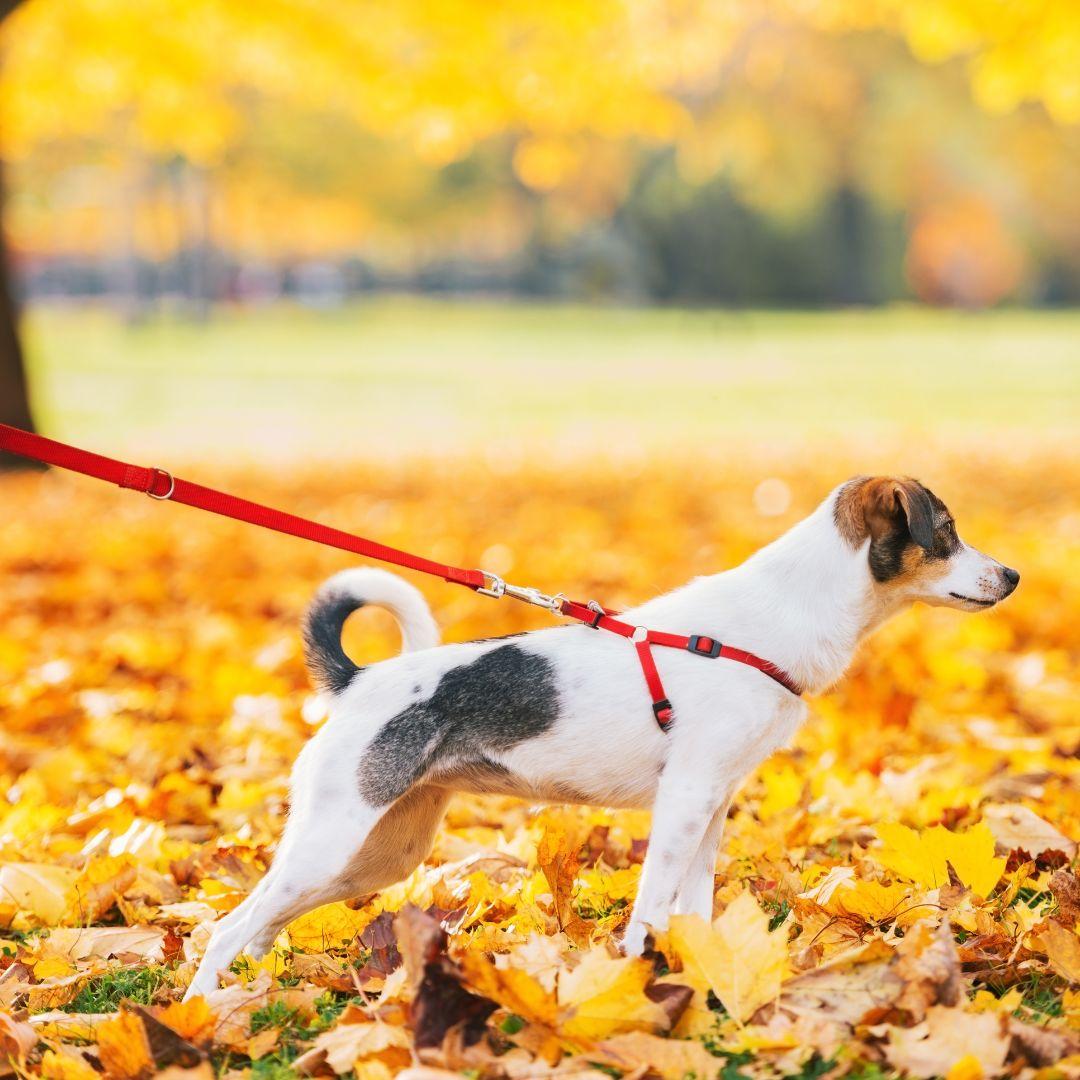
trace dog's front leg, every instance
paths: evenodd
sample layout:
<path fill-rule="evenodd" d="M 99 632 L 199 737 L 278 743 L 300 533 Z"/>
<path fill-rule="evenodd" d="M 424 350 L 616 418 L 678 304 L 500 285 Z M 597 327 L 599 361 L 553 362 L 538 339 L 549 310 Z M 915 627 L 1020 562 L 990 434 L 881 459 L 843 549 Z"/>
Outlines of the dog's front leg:
<path fill-rule="evenodd" d="M 678 892 L 673 911 L 678 914 L 696 914 L 711 922 L 714 896 L 714 875 L 717 853 L 721 843 L 731 800 L 730 794 L 715 812 Z"/>
<path fill-rule="evenodd" d="M 652 828 L 633 914 L 622 939 L 622 949 L 628 955 L 640 955 L 643 950 L 647 928 L 666 929 L 675 900 L 712 824 L 714 817 L 726 803 L 728 792 L 726 787 L 719 787 L 701 772 L 700 765 L 694 768 L 695 775 L 687 775 L 689 770 L 675 761 L 669 761 L 661 777 L 653 810 Z"/>

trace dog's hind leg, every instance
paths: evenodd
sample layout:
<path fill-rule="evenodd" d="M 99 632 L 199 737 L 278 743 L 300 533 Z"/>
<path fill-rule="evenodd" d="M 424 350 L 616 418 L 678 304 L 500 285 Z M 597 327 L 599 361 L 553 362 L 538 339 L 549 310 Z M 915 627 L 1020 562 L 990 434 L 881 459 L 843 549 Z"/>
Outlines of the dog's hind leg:
<path fill-rule="evenodd" d="M 429 851 L 450 792 L 441 787 L 419 785 L 385 808 L 364 807 L 364 811 L 338 815 L 335 807 L 321 807 L 318 813 L 307 812 L 291 817 L 269 872 L 245 901 L 216 926 L 209 945 L 185 997 L 206 994 L 216 988 L 219 973 L 244 949 L 258 958 L 266 954 L 284 925 L 317 906 L 380 889 L 407 876 Z"/>
<path fill-rule="evenodd" d="M 256 930 L 243 951 L 259 960 L 270 950 L 279 933 L 288 922 L 316 906 L 373 892 L 403 880 L 420 864 L 430 851 L 450 793 L 447 789 L 433 785 L 420 784 L 395 802 L 381 817 L 365 841 L 354 854 L 343 872 L 312 902 L 310 893 L 298 897 L 295 905 L 285 901 L 274 915 L 268 906 L 268 920 Z"/>

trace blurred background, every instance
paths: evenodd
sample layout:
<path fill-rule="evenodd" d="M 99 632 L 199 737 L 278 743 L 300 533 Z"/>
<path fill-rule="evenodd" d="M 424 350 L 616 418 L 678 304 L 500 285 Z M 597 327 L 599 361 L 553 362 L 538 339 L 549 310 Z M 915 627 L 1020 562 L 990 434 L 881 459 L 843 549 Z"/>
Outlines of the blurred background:
<path fill-rule="evenodd" d="M 0 304 L 0 417 L 103 443 L 208 456 L 228 444 L 252 456 L 440 452 L 476 446 L 572 454 L 631 429 L 620 451 L 734 433 L 923 436 L 1013 427 L 1056 440 L 1076 420 L 1080 270 L 1080 10 L 1069 0 L 553 0 L 544 4 L 471 0 L 273 0 L 0 0 L 0 145 L 5 179 L 6 301 Z"/>

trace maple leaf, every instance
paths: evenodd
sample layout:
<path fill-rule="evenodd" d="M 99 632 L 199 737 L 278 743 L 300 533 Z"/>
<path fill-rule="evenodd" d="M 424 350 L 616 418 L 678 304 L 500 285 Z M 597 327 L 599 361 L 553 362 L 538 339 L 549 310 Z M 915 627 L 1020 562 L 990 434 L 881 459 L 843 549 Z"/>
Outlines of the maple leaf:
<path fill-rule="evenodd" d="M 339 1075 L 352 1072 L 360 1061 L 376 1057 L 395 1072 L 411 1061 L 410 1048 L 411 1042 L 407 1032 L 402 1028 L 379 1022 L 343 1024 L 320 1034 L 315 1041 L 314 1048 L 325 1053 L 325 1061 Z"/>
<path fill-rule="evenodd" d="M 884 846 L 869 853 L 879 864 L 904 878 L 931 888 L 937 888 L 949 883 L 949 864 L 953 867 L 960 881 L 981 897 L 988 897 L 1004 872 L 1006 859 L 994 857 L 995 843 L 993 834 L 987 825 L 981 824 L 962 832 L 951 832 L 940 825 L 920 832 L 898 823 L 883 823 L 877 827 L 877 834 Z"/>
<path fill-rule="evenodd" d="M 651 963 L 639 958 L 611 958 L 604 949 L 598 947 L 588 951 L 574 969 L 560 973 L 558 982 L 559 1026 L 562 1033 L 571 1039 L 599 1039 L 621 1032 L 640 1030 L 656 1033 L 670 1028 L 670 1017 L 661 1005 L 647 998 L 644 990 L 654 975 Z"/>
<path fill-rule="evenodd" d="M 733 1017 L 741 1022 L 747 1019 L 759 1008 L 777 997 L 788 970 L 786 931 L 769 932 L 769 919 L 750 894 L 744 891 L 732 901 L 711 926 L 698 916 L 672 916 L 669 934 L 670 943 L 693 980 L 710 988 Z"/>
<path fill-rule="evenodd" d="M 290 945 L 306 951 L 319 952 L 348 943 L 372 921 L 370 915 L 356 911 L 341 902 L 321 906 L 301 916 L 288 925 L 287 929 Z"/>
<path fill-rule="evenodd" d="M 118 1080 L 145 1080 L 155 1072 L 156 1068 L 145 1028 L 140 1018 L 132 1012 L 120 1012 L 113 1018 L 101 1024 L 95 1031 L 99 1054 L 107 1075 Z"/>

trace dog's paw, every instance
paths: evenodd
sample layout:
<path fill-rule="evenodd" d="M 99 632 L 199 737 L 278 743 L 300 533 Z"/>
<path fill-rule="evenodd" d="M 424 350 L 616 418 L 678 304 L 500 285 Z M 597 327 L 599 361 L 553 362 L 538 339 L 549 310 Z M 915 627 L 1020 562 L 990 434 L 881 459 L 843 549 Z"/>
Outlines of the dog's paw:
<path fill-rule="evenodd" d="M 623 955 L 630 957 L 638 957 L 644 953 L 648 933 L 646 925 L 632 922 L 626 928 L 619 944 L 619 948 Z"/>

